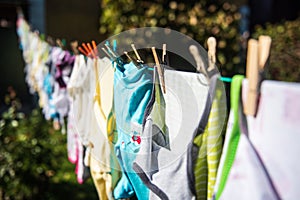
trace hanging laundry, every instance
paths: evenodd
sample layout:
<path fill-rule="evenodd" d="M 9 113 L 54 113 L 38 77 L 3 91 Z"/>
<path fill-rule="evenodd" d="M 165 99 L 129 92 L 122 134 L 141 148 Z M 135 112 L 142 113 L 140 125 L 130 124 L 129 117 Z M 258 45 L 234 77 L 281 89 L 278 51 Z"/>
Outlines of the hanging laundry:
<path fill-rule="evenodd" d="M 138 199 L 142 199 L 148 196 L 148 190 L 139 177 L 132 169 L 132 165 L 136 154 L 138 153 L 140 146 L 139 138 L 141 137 L 143 119 L 145 110 L 150 98 L 152 90 L 152 71 L 149 67 L 145 66 L 139 70 L 132 62 L 124 65 L 124 72 L 117 68 L 114 74 L 114 106 L 118 136 L 115 146 L 115 151 L 123 172 L 121 179 L 114 190 L 114 196 L 116 199 L 123 198 L 128 198 L 136 194 Z"/>
<path fill-rule="evenodd" d="M 53 100 L 54 87 L 56 87 L 55 91 L 56 89 L 56 92 L 59 88 L 55 83 L 55 77 L 56 63 L 58 60 L 59 55 L 62 54 L 63 56 L 63 52 L 62 49 L 57 47 L 52 47 L 54 48 L 51 48 L 48 61 L 47 60 L 46 64 L 48 67 L 47 73 L 48 72 L 44 81 L 44 88 L 47 94 L 48 100 L 48 105 L 43 108 L 43 111 L 47 120 L 54 119 L 54 120 L 58 120 L 58 114 L 55 107 Z"/>
<path fill-rule="evenodd" d="M 75 58 L 75 56 L 71 56 L 69 52 L 68 51 L 64 51 L 64 57 L 56 63 L 56 67 L 55 78 L 56 80 L 52 97 L 53 99 L 53 103 L 56 109 L 57 113 L 59 117 L 60 123 L 63 127 L 63 131 L 64 129 L 64 118 L 67 117 L 69 110 L 69 97 L 67 89 L 67 85 L 69 81 L 69 78 L 71 74 Z"/>
<path fill-rule="evenodd" d="M 248 137 L 247 125 L 242 120 L 243 115 L 241 107 L 241 90 L 242 82 L 244 77 L 240 75 L 241 76 L 234 76 L 231 88 L 231 108 L 224 148 L 220 166 L 218 172 L 218 176 L 217 184 L 215 188 L 215 198 L 218 199 L 281 199 L 278 194 L 270 176 L 264 165 Z"/>
<path fill-rule="evenodd" d="M 119 180 L 120 176 L 120 168 L 117 164 L 116 157 L 114 153 L 112 144 L 110 142 L 107 137 L 107 119 L 110 112 L 112 108 L 113 100 L 113 83 L 114 71 L 110 60 L 106 57 L 102 59 L 94 59 L 94 65 L 95 79 L 90 81 L 94 81 L 95 88 L 95 92 L 93 102 L 93 108 L 94 112 L 90 123 L 92 131 L 89 137 L 89 141 L 91 146 L 90 166 L 93 180 L 95 185 L 100 199 L 112 199 L 113 197 L 112 191 L 116 184 L 115 179 Z M 111 160 L 113 160 L 116 162 L 111 164 Z"/>
<path fill-rule="evenodd" d="M 226 97 L 224 91 L 224 87 L 223 83 L 219 80 L 218 76 L 214 76 L 211 78 L 215 83 L 210 89 L 209 95 L 211 95 L 207 101 L 206 108 L 211 108 L 211 110 L 207 109 L 206 110 L 211 112 L 204 112 L 201 120 L 199 125 L 199 129 L 195 138 L 194 143 L 199 148 L 199 152 L 195 164 L 195 187 L 197 195 L 197 199 L 212 199 L 216 180 L 217 172 L 222 151 L 223 145 L 223 132 L 227 113 L 226 104 Z M 204 130 L 203 134 L 201 130 Z M 198 134 L 202 133 L 201 135 Z"/>
<path fill-rule="evenodd" d="M 148 188 L 152 191 L 160 190 L 148 180 L 152 180 L 152 175 L 157 172 L 158 168 L 157 164 L 157 154 L 160 146 L 167 147 L 169 146 L 168 135 L 167 136 L 168 131 L 165 122 L 165 103 L 164 99 L 159 83 L 159 77 L 157 72 L 157 68 L 155 66 L 154 71 L 154 75 L 153 77 L 154 81 L 152 93 L 151 98 L 149 102 L 145 111 L 143 125 L 143 133 L 141 139 L 141 145 L 140 150 L 133 165 L 133 168 Z M 157 191 L 158 197 L 162 199 L 168 199 L 167 195 L 162 192 Z M 144 199 L 151 199 L 145 196 Z"/>
<path fill-rule="evenodd" d="M 76 164 L 78 160 L 78 154 L 79 136 L 76 128 L 74 123 L 73 106 L 71 103 L 70 111 L 68 116 L 67 133 L 67 146 L 68 158 L 71 163 Z"/>
<path fill-rule="evenodd" d="M 82 174 L 83 170 L 77 170 L 85 168 L 82 165 L 84 164 L 82 154 L 84 153 L 83 150 L 83 146 L 82 141 L 83 141 L 80 137 L 76 121 L 76 115 L 74 114 L 76 107 L 79 98 L 76 98 L 77 81 L 76 77 L 78 74 L 80 69 L 80 65 L 85 64 L 85 62 L 83 56 L 78 55 L 80 56 L 76 56 L 74 63 L 73 72 L 71 75 L 70 80 L 67 87 L 69 95 L 70 107 L 68 115 L 67 136 L 68 157 L 70 161 L 71 162 L 76 165 L 76 169 L 75 171 L 77 175 L 77 179 L 79 183 L 83 183 L 84 181 L 82 177 Z M 82 171 L 79 174 L 78 171 Z"/>
<path fill-rule="evenodd" d="M 149 199 L 191 199 L 196 198 L 193 169 L 193 162 L 198 153 L 194 146 L 192 145 L 195 131 L 197 129 L 200 118 L 206 104 L 206 98 L 208 94 L 208 85 L 205 77 L 201 74 L 175 71 L 171 70 L 165 70 L 164 75 L 165 75 L 166 93 L 164 96 L 165 104 L 165 108 L 161 108 L 164 103 L 160 93 L 155 92 L 160 96 L 155 98 L 153 110 L 147 119 L 144 131 L 145 137 L 150 139 L 145 141 L 151 144 L 145 144 L 142 137 L 142 144 L 147 146 L 144 150 L 150 147 L 151 151 L 146 154 L 140 153 L 136 160 L 135 167 L 136 171 L 151 190 Z M 166 118 L 164 121 L 164 114 Z"/>
<path fill-rule="evenodd" d="M 84 160 L 84 159 L 86 155 L 86 148 L 81 144 L 79 144 L 78 155 L 78 160 L 76 164 L 75 172 L 77 175 L 77 179 L 78 183 L 83 184 L 90 176 L 90 171 L 89 167 L 85 165 Z"/>
<path fill-rule="evenodd" d="M 295 186 L 299 185 L 300 176 L 299 175 L 300 163 L 295 157 L 295 153 L 300 151 L 299 145 L 298 144 L 300 133 L 298 126 L 300 107 L 299 96 L 300 98 L 300 84 L 266 80 L 262 82 L 260 90 L 260 99 L 256 116 L 247 116 L 248 131 L 249 138 L 261 159 L 270 177 L 280 199 L 296 199 L 300 194 L 300 190 Z M 243 93 L 246 99 L 248 85 L 246 80 L 243 84 Z"/>
<path fill-rule="evenodd" d="M 79 63 L 80 68 L 79 68 L 76 80 L 76 85 L 74 93 L 74 115 L 76 126 L 77 129 L 80 136 L 81 142 L 82 140 L 83 145 L 88 146 L 89 142 L 90 126 L 89 124 L 91 115 L 92 115 L 92 104 L 94 88 L 94 83 L 91 81 L 94 72 L 93 69 L 93 59 L 89 58 L 87 58 L 87 63 L 85 60 L 83 56 L 82 56 Z"/>

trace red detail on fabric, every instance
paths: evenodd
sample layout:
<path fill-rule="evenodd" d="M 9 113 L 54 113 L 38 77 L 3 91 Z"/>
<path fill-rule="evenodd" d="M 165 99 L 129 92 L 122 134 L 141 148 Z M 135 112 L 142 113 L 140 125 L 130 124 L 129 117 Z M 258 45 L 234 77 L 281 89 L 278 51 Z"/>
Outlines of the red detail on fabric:
<path fill-rule="evenodd" d="M 141 142 L 141 137 L 139 136 L 133 135 L 132 138 L 133 141 L 138 143 L 139 145 Z"/>

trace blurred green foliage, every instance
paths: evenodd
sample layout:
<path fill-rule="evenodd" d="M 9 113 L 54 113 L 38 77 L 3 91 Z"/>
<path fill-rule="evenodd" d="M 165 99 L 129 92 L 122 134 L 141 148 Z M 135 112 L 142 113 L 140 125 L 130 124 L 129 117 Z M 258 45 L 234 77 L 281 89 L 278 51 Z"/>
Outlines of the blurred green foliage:
<path fill-rule="evenodd" d="M 10 93 L 5 97 L 5 101 L 8 106 L 8 110 L 2 114 L 0 122 L 0 199 L 61 199 L 69 196 L 73 199 L 97 199 L 97 194 L 91 180 L 83 185 L 79 185 L 76 181 L 76 176 L 74 171 L 75 166 L 70 163 L 67 158 L 66 136 L 53 129 L 51 122 L 45 121 L 41 113 L 40 109 L 35 109 L 27 116 L 17 110 L 21 109 L 21 105 L 15 94 L 14 90 L 10 88 Z"/>
<path fill-rule="evenodd" d="M 272 39 L 272 44 L 270 54 L 270 59 L 268 69 L 266 74 L 268 79 L 285 81 L 300 82 L 300 18 L 294 21 L 286 21 L 282 23 L 273 25 L 268 23 L 264 28 L 261 26 L 256 27 L 256 31 L 253 35 L 254 38 L 258 38 L 259 35 L 269 35 Z"/>
<path fill-rule="evenodd" d="M 206 41 L 210 36 L 215 36 L 218 42 L 217 58 L 221 65 L 222 71 L 222 75 L 227 76 L 231 76 L 237 73 L 244 73 L 244 67 L 240 67 L 242 62 L 239 54 L 241 46 L 240 43 L 241 38 L 238 29 L 239 21 L 241 17 L 237 10 L 237 6 L 227 3 L 209 4 L 209 1 L 197 1 L 193 0 L 189 1 L 179 0 L 174 1 L 166 0 L 139 1 L 129 0 L 121 0 L 117 1 L 111 0 L 102 0 L 102 15 L 100 18 L 100 33 L 109 35 L 110 36 L 132 28 L 147 27 L 152 27 L 154 26 L 168 28 L 178 31 L 191 37 L 197 41 L 205 47 Z"/>

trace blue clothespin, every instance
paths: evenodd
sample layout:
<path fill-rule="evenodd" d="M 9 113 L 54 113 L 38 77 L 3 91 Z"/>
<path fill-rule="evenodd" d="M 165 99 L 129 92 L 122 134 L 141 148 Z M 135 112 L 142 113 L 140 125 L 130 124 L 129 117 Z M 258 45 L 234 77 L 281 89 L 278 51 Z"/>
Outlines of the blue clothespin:
<path fill-rule="evenodd" d="M 114 56 L 110 53 L 112 52 L 108 51 L 103 47 L 101 48 L 105 54 L 109 57 L 112 63 L 112 67 L 114 68 L 114 62 L 115 64 Z M 109 41 L 107 41 L 106 40 L 105 45 L 109 46 Z"/>
<path fill-rule="evenodd" d="M 117 50 L 117 42 L 115 38 L 113 41 L 113 51 L 116 52 Z"/>
<path fill-rule="evenodd" d="M 109 41 L 106 41 L 105 46 L 107 49 L 107 51 L 111 58 L 112 63 L 113 67 L 115 62 L 116 63 L 118 68 L 122 71 L 123 71 L 123 67 L 124 63 L 123 61 L 120 57 L 116 52 L 117 47 L 117 43 L 116 40 L 113 40 L 113 50 L 111 50 L 110 46 Z"/>

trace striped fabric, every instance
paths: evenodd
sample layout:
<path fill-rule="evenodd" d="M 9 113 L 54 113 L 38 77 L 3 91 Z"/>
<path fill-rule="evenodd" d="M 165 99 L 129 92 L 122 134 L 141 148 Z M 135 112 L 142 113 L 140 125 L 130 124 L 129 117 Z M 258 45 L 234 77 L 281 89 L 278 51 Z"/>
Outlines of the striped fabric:
<path fill-rule="evenodd" d="M 195 168 L 194 172 L 195 176 L 195 184 L 197 199 L 212 199 L 213 195 L 214 187 L 216 180 L 217 171 L 222 151 L 223 143 L 223 128 L 226 116 L 226 101 L 225 94 L 222 89 L 222 82 L 218 81 L 217 86 L 216 93 L 213 102 L 207 125 L 205 131 L 200 135 L 195 138 L 194 143 L 200 148 L 197 160 L 195 164 Z"/>
<path fill-rule="evenodd" d="M 206 128 L 203 134 L 200 135 L 195 138 L 194 142 L 197 146 L 201 147 L 200 148 L 197 160 L 195 166 L 194 175 L 195 173 L 195 186 L 197 199 L 202 200 L 208 199 L 207 198 L 207 193 L 208 175 L 207 156 L 207 128 Z"/>

